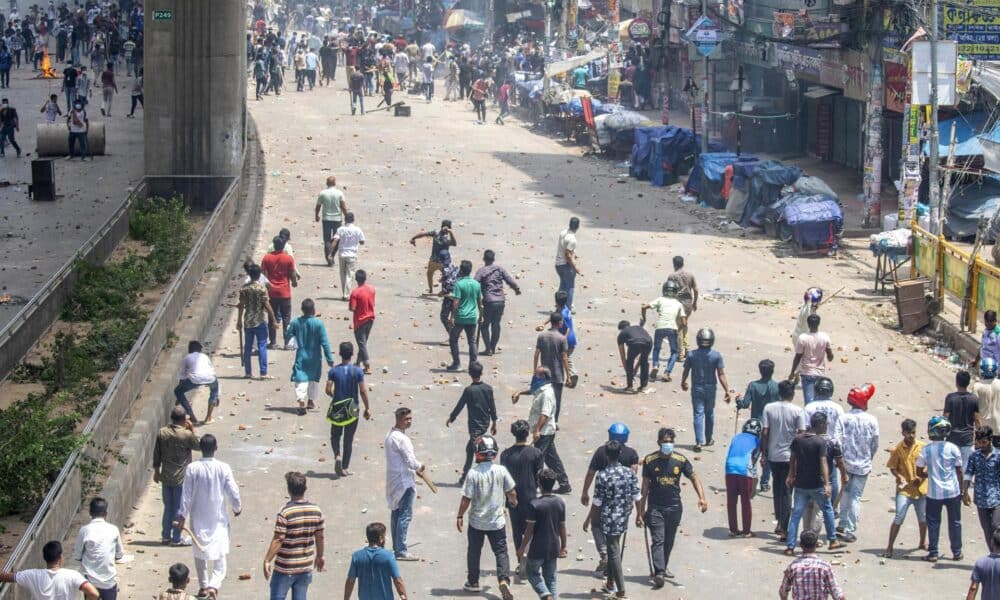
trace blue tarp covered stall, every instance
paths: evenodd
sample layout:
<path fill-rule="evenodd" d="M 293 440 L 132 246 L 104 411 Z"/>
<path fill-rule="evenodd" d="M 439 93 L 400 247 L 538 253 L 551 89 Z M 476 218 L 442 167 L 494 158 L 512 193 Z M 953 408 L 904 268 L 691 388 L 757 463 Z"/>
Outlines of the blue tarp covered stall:
<path fill-rule="evenodd" d="M 843 224 L 843 211 L 837 200 L 829 196 L 818 194 L 791 193 L 781 198 L 768 208 L 768 213 L 776 214 L 778 237 L 791 239 L 799 251 L 821 250 L 826 251 L 836 251 L 839 237 Z"/>
<path fill-rule="evenodd" d="M 735 164 L 750 164 L 759 161 L 756 157 L 744 154 L 738 156 L 734 153 L 726 152 L 710 152 L 700 154 L 688 178 L 685 188 L 687 194 L 696 195 L 702 203 L 717 209 L 725 209 L 726 201 L 722 194 L 725 178 L 725 171 L 730 165 L 734 165 L 734 180 L 735 178 Z"/>
<path fill-rule="evenodd" d="M 800 178 L 803 172 L 799 167 L 782 165 L 779 161 L 770 160 L 757 162 L 750 179 L 747 200 L 739 224 L 745 227 L 750 225 L 763 226 L 763 213 L 765 209 L 773 204 L 778 200 L 782 188 L 792 184 Z"/>
<path fill-rule="evenodd" d="M 658 126 L 656 127 L 639 127 L 635 129 L 635 142 L 631 156 L 630 174 L 637 179 L 650 180 L 653 185 L 662 186 L 673 184 L 678 180 L 679 165 L 686 160 L 690 160 L 698 153 L 701 139 L 690 130 L 671 126 Z"/>
<path fill-rule="evenodd" d="M 956 144 L 955 157 L 979 156 L 983 154 L 983 146 L 980 142 L 979 135 L 985 132 L 988 119 L 988 114 L 984 111 L 976 111 L 966 114 L 960 114 L 955 117 L 939 121 L 939 155 L 942 160 L 949 155 L 952 125 L 955 124 L 955 140 Z M 923 143 L 923 150 L 925 157 L 930 155 L 930 141 Z"/>
<path fill-rule="evenodd" d="M 956 238 L 974 238 L 980 217 L 984 217 L 988 223 L 1000 207 L 1000 179 L 993 177 L 983 177 L 980 181 L 956 187 L 948 202 L 947 220 L 944 226 L 944 234 L 949 237 Z M 995 241 L 996 232 L 988 230 L 986 243 Z"/>

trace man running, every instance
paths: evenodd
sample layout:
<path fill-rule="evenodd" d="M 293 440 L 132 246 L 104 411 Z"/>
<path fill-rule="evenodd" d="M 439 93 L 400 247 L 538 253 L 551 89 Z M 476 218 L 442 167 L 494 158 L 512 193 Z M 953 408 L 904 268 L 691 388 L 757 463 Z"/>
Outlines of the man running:
<path fill-rule="evenodd" d="M 495 264 L 495 254 L 493 250 L 486 250 L 483 256 L 484 266 L 476 271 L 474 278 L 482 287 L 484 312 L 483 321 L 480 329 L 485 345 L 484 356 L 491 356 L 496 352 L 499 339 L 506 298 L 504 284 L 510 286 L 517 296 L 521 294 L 521 290 L 511 275 L 501 266 Z"/>
<path fill-rule="evenodd" d="M 411 238 L 410 243 L 416 247 L 416 240 L 427 237 L 432 238 L 432 247 L 426 273 L 429 295 L 434 293 L 433 277 L 435 272 L 443 270 L 445 264 L 451 264 L 450 248 L 458 245 L 452 229 L 452 222 L 447 219 L 441 221 L 440 230 L 419 233 Z"/>
<path fill-rule="evenodd" d="M 471 466 L 475 452 L 475 443 L 478 438 L 488 433 L 496 436 L 497 411 L 492 387 L 482 381 L 483 366 L 478 362 L 471 362 L 468 370 L 472 383 L 466 387 L 457 403 L 446 421 L 447 428 L 456 420 L 463 409 L 467 409 L 467 429 L 469 437 L 466 446 L 466 455 L 458 485 L 462 485 Z"/>
<path fill-rule="evenodd" d="M 578 217 L 571 217 L 568 228 L 561 231 L 559 235 L 555 260 L 555 269 L 559 278 L 559 291 L 564 291 L 568 294 L 567 305 L 572 312 L 574 308 L 575 277 L 582 274 L 577 265 L 577 256 L 575 251 L 577 244 L 576 233 L 581 225 Z"/>
<path fill-rule="evenodd" d="M 477 361 L 477 342 L 475 338 L 476 328 L 482 321 L 483 303 L 481 285 L 471 276 L 472 262 L 464 259 L 459 266 L 459 278 L 455 284 L 452 294 L 453 301 L 452 312 L 449 322 L 450 327 L 449 340 L 452 362 L 447 368 L 448 371 L 458 371 L 461 367 L 458 343 L 460 336 L 464 332 L 467 339 L 470 363 Z"/>
<path fill-rule="evenodd" d="M 331 261 L 339 259 L 340 263 L 339 268 L 341 291 L 341 299 L 346 301 L 348 293 L 348 285 L 354 278 L 360 246 L 365 244 L 365 237 L 363 232 L 355 223 L 355 217 L 353 212 L 346 212 L 344 216 L 345 224 L 337 229 L 332 241 L 332 246 L 330 250 Z"/>
<path fill-rule="evenodd" d="M 521 395 L 533 395 L 533 400 L 530 410 L 528 420 L 534 446 L 542 451 L 545 465 L 556 473 L 560 484 L 556 494 L 567 494 L 571 492 L 571 487 L 563 464 L 556 448 L 555 439 L 557 430 L 555 418 L 556 406 L 556 400 L 551 381 L 551 374 L 548 368 L 541 366 L 535 368 L 529 388 L 514 393 L 511 400 L 515 405 Z"/>
<path fill-rule="evenodd" d="M 355 340 L 358 345 L 357 365 L 363 365 L 365 374 L 371 374 L 370 357 L 368 352 L 367 343 L 375 318 L 375 288 L 367 283 L 367 274 L 365 270 L 360 269 L 355 272 L 354 277 L 357 285 L 350 295 L 348 308 L 352 311 Z"/>
<path fill-rule="evenodd" d="M 669 356 L 664 377 L 664 381 L 670 382 L 672 371 L 677 361 L 679 353 L 678 334 L 678 328 L 685 324 L 685 308 L 677 298 L 680 287 L 677 282 L 668 280 L 662 287 L 662 296 L 641 306 L 641 325 L 646 322 L 646 310 L 652 308 L 657 312 L 657 319 L 654 330 L 651 379 L 655 380 L 659 374 L 660 356 L 663 340 L 667 339 L 669 346 Z"/>
<path fill-rule="evenodd" d="M 686 358 L 688 347 L 687 334 L 692 313 L 697 310 L 699 291 L 694 275 L 684 269 L 684 257 L 675 255 L 672 260 L 674 272 L 668 276 L 668 280 L 676 283 L 678 287 L 677 299 L 681 302 L 685 310 L 685 318 L 683 324 L 679 324 L 678 333 L 681 344 L 682 359 Z"/>

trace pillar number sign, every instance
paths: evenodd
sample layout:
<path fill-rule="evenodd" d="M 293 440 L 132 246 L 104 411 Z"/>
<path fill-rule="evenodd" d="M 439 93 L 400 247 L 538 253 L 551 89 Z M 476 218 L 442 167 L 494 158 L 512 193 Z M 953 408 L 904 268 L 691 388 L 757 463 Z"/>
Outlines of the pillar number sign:
<path fill-rule="evenodd" d="M 167 21 L 172 21 L 173 15 L 172 10 L 153 10 L 153 20 L 158 22 Z"/>

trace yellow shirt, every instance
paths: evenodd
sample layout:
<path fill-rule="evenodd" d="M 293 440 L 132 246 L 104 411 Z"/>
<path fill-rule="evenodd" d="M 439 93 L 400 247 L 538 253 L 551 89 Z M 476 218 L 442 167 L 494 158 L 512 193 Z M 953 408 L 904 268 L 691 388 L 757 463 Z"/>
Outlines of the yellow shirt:
<path fill-rule="evenodd" d="M 927 493 L 928 480 L 922 480 L 918 487 L 910 483 L 917 477 L 916 470 L 916 460 L 925 444 L 915 440 L 913 445 L 908 447 L 901 441 L 892 452 L 887 464 L 888 468 L 895 470 L 907 483 L 902 486 L 897 486 L 897 492 L 913 499 L 923 498 Z"/>

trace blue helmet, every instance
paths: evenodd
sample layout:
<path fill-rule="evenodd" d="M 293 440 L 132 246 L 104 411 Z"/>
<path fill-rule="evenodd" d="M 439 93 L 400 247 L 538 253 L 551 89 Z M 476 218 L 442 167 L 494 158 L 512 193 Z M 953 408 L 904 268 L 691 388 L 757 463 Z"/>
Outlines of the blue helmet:
<path fill-rule="evenodd" d="M 807 289 L 803 296 L 803 300 L 813 305 L 817 305 L 822 302 L 823 296 L 823 289 L 816 287 L 812 287 Z"/>
<path fill-rule="evenodd" d="M 996 360 L 992 358 L 982 358 L 980 362 L 980 373 L 982 378 L 987 379 L 992 379 L 997 377 L 998 367 Z"/>
<path fill-rule="evenodd" d="M 928 437 L 934 441 L 938 441 L 946 439 L 951 432 L 952 426 L 949 420 L 942 416 L 938 415 L 931 418 L 928 423 Z"/>
<path fill-rule="evenodd" d="M 609 440 L 617 441 L 623 444 L 627 443 L 630 431 L 626 424 L 618 422 L 611 425 L 608 430 Z"/>

